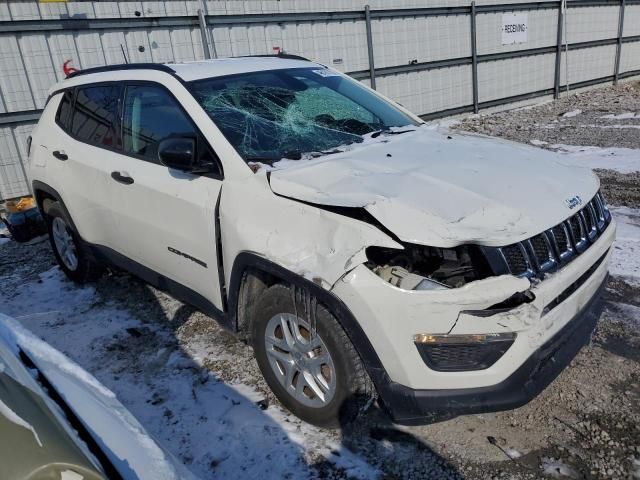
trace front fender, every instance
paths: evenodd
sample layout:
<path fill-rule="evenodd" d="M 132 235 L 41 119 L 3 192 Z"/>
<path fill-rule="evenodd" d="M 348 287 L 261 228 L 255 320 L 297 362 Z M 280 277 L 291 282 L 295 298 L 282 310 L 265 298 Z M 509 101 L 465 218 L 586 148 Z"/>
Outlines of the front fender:
<path fill-rule="evenodd" d="M 232 265 L 240 252 L 254 252 L 278 265 L 319 285 L 328 290 L 346 273 L 366 261 L 365 249 L 369 246 L 377 246 L 393 248 L 403 247 L 376 227 L 360 221 L 293 200 L 277 196 L 270 190 L 266 174 L 257 174 L 247 179 L 226 182 L 223 188 L 219 215 L 224 265 Z M 231 272 L 227 270 L 224 275 L 229 286 Z"/>

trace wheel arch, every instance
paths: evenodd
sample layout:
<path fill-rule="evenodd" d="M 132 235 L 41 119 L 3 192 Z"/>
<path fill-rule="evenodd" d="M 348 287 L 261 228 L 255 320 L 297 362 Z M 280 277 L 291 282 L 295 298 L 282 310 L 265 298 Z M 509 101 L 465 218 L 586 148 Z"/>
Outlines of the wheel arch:
<path fill-rule="evenodd" d="M 67 218 L 72 228 L 77 232 L 79 232 L 59 192 L 49 185 L 40 181 L 34 180 L 32 184 L 34 198 L 39 209 L 43 216 L 47 214 L 50 202 L 57 202 Z"/>
<path fill-rule="evenodd" d="M 345 304 L 334 294 L 309 280 L 255 253 L 246 251 L 240 253 L 235 260 L 232 268 L 229 289 L 228 324 L 242 336 L 246 335 L 250 328 L 250 322 L 251 310 L 260 294 L 275 283 L 286 283 L 306 290 L 315 296 L 334 316 L 346 333 L 363 363 L 371 379 L 377 387 L 389 383 L 389 378 L 378 356 L 368 338 L 357 320 Z"/>

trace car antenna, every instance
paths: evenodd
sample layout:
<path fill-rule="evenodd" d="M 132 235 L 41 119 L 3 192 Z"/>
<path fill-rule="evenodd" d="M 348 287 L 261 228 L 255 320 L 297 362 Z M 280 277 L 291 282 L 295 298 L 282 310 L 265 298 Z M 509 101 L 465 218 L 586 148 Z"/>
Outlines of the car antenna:
<path fill-rule="evenodd" d="M 123 56 L 125 65 L 129 63 L 124 49 L 124 47 L 121 43 L 121 49 Z"/>

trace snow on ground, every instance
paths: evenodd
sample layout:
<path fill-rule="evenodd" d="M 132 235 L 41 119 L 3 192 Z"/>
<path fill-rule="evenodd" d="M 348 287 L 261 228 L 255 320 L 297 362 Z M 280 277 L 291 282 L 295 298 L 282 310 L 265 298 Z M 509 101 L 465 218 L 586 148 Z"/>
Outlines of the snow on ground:
<path fill-rule="evenodd" d="M 610 266 L 611 273 L 622 277 L 630 283 L 640 286 L 640 210 L 626 207 L 612 207 L 611 210 L 617 222 L 617 234 Z"/>
<path fill-rule="evenodd" d="M 611 129 L 640 129 L 640 125 L 619 124 L 605 125 L 585 124 L 587 125 L 580 125 L 577 127 L 582 128 L 590 128 Z"/>
<path fill-rule="evenodd" d="M 332 434 L 304 423 L 273 405 L 263 412 L 255 403 L 264 397 L 248 385 L 224 383 L 201 366 L 203 352 L 186 352 L 166 337 L 169 333 L 139 320 L 114 304 L 104 303 L 92 286 L 77 287 L 67 280 L 58 268 L 54 267 L 40 275 L 38 279 L 20 286 L 17 294 L 11 298 L 0 298 L 3 312 L 18 319 L 22 324 L 88 370 L 114 393 L 142 424 L 163 446 L 187 465 L 193 473 L 203 478 L 236 478 L 241 471 L 244 478 L 262 478 L 268 472 L 269 478 L 309 478 L 315 476 L 308 464 L 323 459 L 334 464 L 353 478 L 375 478 L 378 474 L 375 469 L 341 445 Z M 126 350 L 129 342 L 137 343 L 141 352 L 133 368 L 128 357 L 119 354 Z"/>
<path fill-rule="evenodd" d="M 562 117 L 569 118 L 575 117 L 583 113 L 581 109 L 574 109 L 576 110 L 572 110 L 563 114 Z"/>
<path fill-rule="evenodd" d="M 1 220 L 0 223 L 0 245 L 1 245 L 9 241 L 10 241 L 10 235 L 8 230 L 5 225 Z"/>
<path fill-rule="evenodd" d="M 623 112 L 625 113 L 617 114 L 608 114 L 600 117 L 598 118 L 604 119 L 623 120 L 640 118 L 640 113 L 632 112 Z"/>
<path fill-rule="evenodd" d="M 554 144 L 547 147 L 561 153 L 563 157 L 568 163 L 593 169 L 609 169 L 617 171 L 621 173 L 628 173 L 640 171 L 640 150 L 624 148 L 605 148 L 590 146 L 579 146 L 559 144 Z M 536 139 L 534 139 L 529 142 L 537 146 L 547 145 L 547 143 Z"/>
<path fill-rule="evenodd" d="M 571 467 L 567 465 L 561 461 L 551 457 L 544 457 L 542 460 L 542 467 L 543 473 L 550 476 L 554 478 L 561 478 L 566 477 L 574 479 L 578 479 L 582 477 Z"/>

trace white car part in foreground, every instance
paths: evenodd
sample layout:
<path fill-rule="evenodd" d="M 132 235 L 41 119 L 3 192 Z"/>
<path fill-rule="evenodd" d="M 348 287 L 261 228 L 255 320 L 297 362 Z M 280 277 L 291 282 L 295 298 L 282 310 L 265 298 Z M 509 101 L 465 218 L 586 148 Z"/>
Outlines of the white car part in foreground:
<path fill-rule="evenodd" d="M 17 320 L 0 313 L 0 367 L 15 380 L 41 397 L 54 414 L 58 414 L 61 424 L 68 425 L 58 406 L 39 384 L 28 373 L 19 357 L 21 352 L 32 361 L 38 372 L 46 379 L 96 443 L 123 480 L 198 480 L 184 466 L 158 444 L 127 409 L 117 399 L 115 394 L 101 384 L 91 375 L 65 356 L 21 326 Z M 92 454 L 70 425 L 68 430 L 73 437 L 77 438 L 77 443 L 91 459 Z"/>

